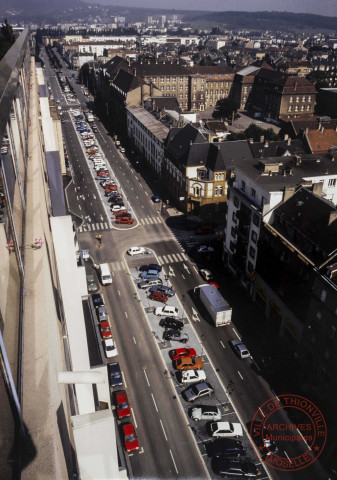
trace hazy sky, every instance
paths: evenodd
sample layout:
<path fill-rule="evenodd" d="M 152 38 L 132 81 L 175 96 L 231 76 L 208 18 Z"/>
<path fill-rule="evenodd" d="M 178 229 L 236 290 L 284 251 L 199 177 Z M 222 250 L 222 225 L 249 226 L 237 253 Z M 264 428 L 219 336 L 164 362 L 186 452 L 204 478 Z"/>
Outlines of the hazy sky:
<path fill-rule="evenodd" d="M 337 16 L 337 0 L 238 0 L 152 0 L 90 0 L 97 3 L 113 5 L 162 8 L 169 9 L 173 8 L 178 10 L 182 9 L 187 10 L 240 11 L 286 11 L 298 13 L 310 13 L 328 16 Z"/>

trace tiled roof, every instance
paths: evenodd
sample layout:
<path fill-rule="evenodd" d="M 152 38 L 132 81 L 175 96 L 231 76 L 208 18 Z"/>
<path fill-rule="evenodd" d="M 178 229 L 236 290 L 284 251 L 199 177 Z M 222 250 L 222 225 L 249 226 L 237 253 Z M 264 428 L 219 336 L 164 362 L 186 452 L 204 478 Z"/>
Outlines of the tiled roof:
<path fill-rule="evenodd" d="M 310 81 L 303 77 L 293 76 L 291 76 L 286 79 L 283 90 L 283 93 L 295 93 L 293 94 L 300 93 L 316 93 L 316 89 L 315 87 Z"/>
<path fill-rule="evenodd" d="M 324 153 L 328 152 L 329 148 L 333 146 L 337 146 L 337 132 L 333 129 L 326 129 L 322 130 L 309 130 L 307 136 L 312 153 Z"/>
<path fill-rule="evenodd" d="M 295 154 L 306 153 L 303 144 L 301 140 L 292 140 L 290 144 L 286 141 L 279 141 L 257 142 L 249 143 L 250 149 L 254 158 L 260 158 L 275 157 L 282 156 L 288 152 L 293 155 Z"/>
<path fill-rule="evenodd" d="M 120 70 L 117 75 L 113 81 L 113 85 L 125 93 L 127 93 L 131 91 L 140 86 L 140 84 L 137 79 L 136 77 L 135 77 L 131 74 L 123 70 Z"/>

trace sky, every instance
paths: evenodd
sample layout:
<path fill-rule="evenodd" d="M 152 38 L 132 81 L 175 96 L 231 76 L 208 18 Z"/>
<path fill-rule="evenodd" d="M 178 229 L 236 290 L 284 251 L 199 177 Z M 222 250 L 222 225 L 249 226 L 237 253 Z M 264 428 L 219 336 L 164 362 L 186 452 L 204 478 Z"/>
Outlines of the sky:
<path fill-rule="evenodd" d="M 328 16 L 337 16 L 337 0 L 238 0 L 151 0 L 90 0 L 91 2 L 111 5 L 115 5 L 135 7 L 158 8 L 185 10 L 229 11 L 285 11 L 297 13 L 309 13 Z"/>

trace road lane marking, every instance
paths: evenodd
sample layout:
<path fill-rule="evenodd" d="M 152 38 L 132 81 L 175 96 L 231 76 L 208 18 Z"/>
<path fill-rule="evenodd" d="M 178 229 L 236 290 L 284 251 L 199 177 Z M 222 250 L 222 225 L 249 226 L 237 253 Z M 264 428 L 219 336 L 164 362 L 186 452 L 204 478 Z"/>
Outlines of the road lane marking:
<path fill-rule="evenodd" d="M 233 327 L 232 328 L 232 329 L 235 334 L 240 341 L 241 339 L 239 335 Z"/>
<path fill-rule="evenodd" d="M 223 348 L 225 349 L 225 346 L 221 340 L 220 341 L 220 342 Z"/>
<path fill-rule="evenodd" d="M 118 290 L 117 290 L 119 297 L 121 294 L 119 290 Z"/>
<path fill-rule="evenodd" d="M 239 370 L 238 373 L 238 374 L 243 381 L 243 378 Z"/>
<path fill-rule="evenodd" d="M 148 196 L 149 196 L 147 192 L 145 190 L 145 194 Z"/>
<path fill-rule="evenodd" d="M 154 397 L 152 392 L 151 394 L 152 398 L 156 411 L 158 412 L 158 410 Z"/>
<path fill-rule="evenodd" d="M 144 372 L 144 374 L 146 378 L 147 383 L 149 387 L 151 386 L 149 381 L 145 370 L 143 370 Z"/>
<path fill-rule="evenodd" d="M 178 470 L 175 462 L 174 459 L 173 455 L 171 450 L 170 449 L 170 453 L 175 469 L 177 474 L 178 474 Z"/>
<path fill-rule="evenodd" d="M 161 420 L 160 419 L 160 423 L 165 437 L 166 441 L 168 441 L 165 430 L 163 426 L 163 424 Z"/>
<path fill-rule="evenodd" d="M 196 267 L 193 265 L 193 267 L 197 274 L 199 273 Z"/>
<path fill-rule="evenodd" d="M 126 318 L 128 318 L 128 315 L 126 311 L 125 314 Z"/>
<path fill-rule="evenodd" d="M 136 428 L 138 428 L 138 427 L 134 413 L 133 409 L 131 406 L 131 410 L 134 422 Z"/>

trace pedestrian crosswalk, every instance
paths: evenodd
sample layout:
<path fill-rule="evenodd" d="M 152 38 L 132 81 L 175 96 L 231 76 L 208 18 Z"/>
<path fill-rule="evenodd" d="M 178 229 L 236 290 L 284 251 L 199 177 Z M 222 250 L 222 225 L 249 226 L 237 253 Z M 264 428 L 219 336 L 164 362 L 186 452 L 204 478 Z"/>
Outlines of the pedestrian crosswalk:
<path fill-rule="evenodd" d="M 93 231 L 93 232 L 97 231 L 108 230 L 111 228 L 107 222 L 101 222 L 93 223 L 85 222 L 87 223 L 83 223 L 79 228 L 78 226 L 77 231 L 81 233 L 84 232 L 88 232 Z"/>
<path fill-rule="evenodd" d="M 172 253 L 156 257 L 158 258 L 158 260 L 159 264 L 164 266 L 167 264 L 171 264 L 177 262 L 183 262 L 188 261 L 188 258 L 186 254 L 182 252 L 175 252 L 177 253 Z M 127 271 L 127 267 L 125 263 L 126 262 L 110 262 L 109 264 L 111 271 L 116 272 Z"/>
<path fill-rule="evenodd" d="M 205 241 L 206 235 L 200 236 L 195 236 L 192 231 L 180 230 L 173 228 L 170 229 L 178 242 L 182 247 L 186 251 L 196 246 Z M 224 229 L 218 229 L 212 234 L 213 239 L 215 233 L 216 236 L 224 236 Z"/>
<path fill-rule="evenodd" d="M 149 217 L 146 217 L 139 219 L 140 224 L 145 225 L 160 223 L 162 223 L 162 221 L 161 217 L 157 216 L 156 217 L 152 217 L 148 216 Z"/>

